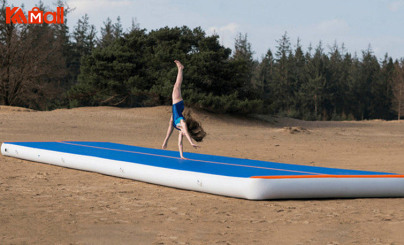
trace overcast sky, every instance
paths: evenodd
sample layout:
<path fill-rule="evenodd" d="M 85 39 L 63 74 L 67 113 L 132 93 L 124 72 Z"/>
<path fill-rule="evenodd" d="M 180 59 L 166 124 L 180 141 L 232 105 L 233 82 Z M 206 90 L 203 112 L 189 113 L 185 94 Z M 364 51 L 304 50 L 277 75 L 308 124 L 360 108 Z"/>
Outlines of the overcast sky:
<path fill-rule="evenodd" d="M 143 28 L 150 30 L 167 26 L 172 27 L 185 25 L 191 28 L 201 26 L 208 34 L 217 33 L 222 44 L 233 49 L 234 40 L 238 33 L 247 34 L 256 58 L 261 58 L 269 48 L 274 51 L 277 45 L 276 41 L 286 32 L 295 46 L 298 36 L 305 50 L 311 42 L 315 47 L 321 39 L 328 52 L 328 46 L 332 46 L 336 41 L 338 45 L 344 43 L 347 50 L 352 54 L 356 52 L 360 56 L 362 50 L 368 49 L 369 43 L 376 56 L 380 59 L 384 57 L 385 53 L 394 58 L 404 58 L 404 0 L 67 0 L 68 5 L 76 10 L 68 16 L 68 24 L 72 28 L 80 17 L 87 13 L 91 23 L 97 27 L 98 32 L 104 21 L 109 16 L 114 22 L 119 15 L 124 29 L 129 28 L 133 18 Z M 23 2 L 26 10 L 30 9 L 39 1 L 29 0 L 8 0 L 17 6 Z M 44 0 L 45 5 L 56 8 L 52 0 Z"/>

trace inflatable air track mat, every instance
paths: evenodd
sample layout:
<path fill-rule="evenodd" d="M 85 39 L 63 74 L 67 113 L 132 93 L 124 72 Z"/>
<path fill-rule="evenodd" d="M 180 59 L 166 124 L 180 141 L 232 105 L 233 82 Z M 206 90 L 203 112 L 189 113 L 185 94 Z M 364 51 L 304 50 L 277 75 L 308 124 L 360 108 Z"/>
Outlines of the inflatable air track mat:
<path fill-rule="evenodd" d="M 33 161 L 125 178 L 171 187 L 220 195 L 254 200 L 273 199 L 330 198 L 388 197 L 404 197 L 404 175 L 389 173 L 329 168 L 288 164 L 201 154 L 191 153 L 184 153 L 186 160 L 178 158 L 178 151 L 160 150 L 106 142 L 6 142 L 2 144 L 1 151 L 2 155 Z"/>

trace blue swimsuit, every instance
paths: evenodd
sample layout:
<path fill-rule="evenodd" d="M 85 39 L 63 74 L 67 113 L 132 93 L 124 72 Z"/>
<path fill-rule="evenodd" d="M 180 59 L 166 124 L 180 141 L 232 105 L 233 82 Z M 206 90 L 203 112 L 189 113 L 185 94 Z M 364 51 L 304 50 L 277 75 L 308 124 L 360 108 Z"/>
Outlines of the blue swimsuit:
<path fill-rule="evenodd" d="M 177 130 L 181 130 L 177 128 L 177 125 L 180 126 L 180 122 L 181 120 L 185 120 L 182 114 L 182 113 L 184 110 L 184 103 L 182 99 L 181 101 L 175 104 L 174 103 L 172 107 L 173 119 L 173 125 Z"/>

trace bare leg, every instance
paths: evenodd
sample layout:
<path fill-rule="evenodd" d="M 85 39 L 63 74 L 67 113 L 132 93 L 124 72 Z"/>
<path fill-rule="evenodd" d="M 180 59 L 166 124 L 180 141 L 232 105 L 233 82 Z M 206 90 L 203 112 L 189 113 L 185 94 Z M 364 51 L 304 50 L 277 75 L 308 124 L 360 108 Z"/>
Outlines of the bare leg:
<path fill-rule="evenodd" d="M 183 139 L 183 135 L 180 131 L 179 135 L 178 144 L 180 155 L 181 158 L 184 159 L 185 159 L 183 155 L 183 142 L 182 144 Z"/>
<path fill-rule="evenodd" d="M 172 99 L 174 105 L 182 100 L 183 100 L 181 94 L 181 87 L 183 79 L 183 72 L 184 66 L 177 60 L 173 61 L 176 63 L 178 70 L 176 81 L 174 86 L 172 94 Z"/>

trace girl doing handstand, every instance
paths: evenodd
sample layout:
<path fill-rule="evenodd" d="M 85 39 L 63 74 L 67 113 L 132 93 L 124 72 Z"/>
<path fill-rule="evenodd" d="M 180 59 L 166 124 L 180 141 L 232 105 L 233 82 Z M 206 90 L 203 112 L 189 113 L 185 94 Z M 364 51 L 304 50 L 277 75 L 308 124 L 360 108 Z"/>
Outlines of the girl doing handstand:
<path fill-rule="evenodd" d="M 172 93 L 172 115 L 170 119 L 166 137 L 161 148 L 166 149 L 168 141 L 175 127 L 179 132 L 178 144 L 180 156 L 183 159 L 185 159 L 183 155 L 183 136 L 185 136 L 191 145 L 195 148 L 201 147 L 194 143 L 192 139 L 200 143 L 206 135 L 206 134 L 201 125 L 190 116 L 190 113 L 186 113 L 185 119 L 183 115 L 184 107 L 184 103 L 183 99 L 181 95 L 181 87 L 183 79 L 183 74 L 184 66 L 177 60 L 173 61 L 176 63 L 178 71 L 176 81 Z"/>

